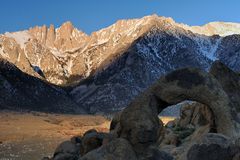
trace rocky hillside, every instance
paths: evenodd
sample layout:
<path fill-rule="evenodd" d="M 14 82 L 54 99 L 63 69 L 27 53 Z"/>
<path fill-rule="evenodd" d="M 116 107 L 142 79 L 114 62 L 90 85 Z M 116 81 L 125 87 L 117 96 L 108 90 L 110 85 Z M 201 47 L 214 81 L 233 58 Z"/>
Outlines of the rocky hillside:
<path fill-rule="evenodd" d="M 103 112 L 110 112 L 121 109 L 127 105 L 131 100 L 155 81 L 160 76 L 168 72 L 176 69 L 190 66 L 208 70 L 212 62 L 218 59 L 236 71 L 240 71 L 240 53 L 239 49 L 240 43 L 240 24 L 218 22 L 210 23 L 204 26 L 188 26 L 183 24 L 179 24 L 170 18 L 160 17 L 156 15 L 144 17 L 140 19 L 120 20 L 108 27 L 88 35 L 77 29 L 68 21 L 58 28 L 55 28 L 52 24 L 49 28 L 46 26 L 39 26 L 23 31 L 12 33 L 7 33 L 0 35 L 0 58 L 4 59 L 14 64 L 22 71 L 30 75 L 49 82 L 56 85 L 67 86 L 67 91 L 71 96 L 72 100 L 77 103 L 79 107 L 84 109 L 92 113 Z"/>
<path fill-rule="evenodd" d="M 147 32 L 146 32 L 134 41 L 131 46 L 128 47 L 114 63 L 111 63 L 109 67 L 93 76 L 89 78 L 71 91 L 71 93 L 77 102 L 93 113 L 101 111 L 111 111 L 115 109 L 121 109 L 127 105 L 130 100 L 137 95 L 155 81 L 160 76 L 172 70 L 189 66 L 208 70 L 213 61 L 219 59 L 233 69 L 239 71 L 239 67 L 240 63 L 239 58 L 239 53 L 236 40 L 234 43 L 228 44 L 228 39 L 230 40 L 239 37 L 239 35 L 235 35 L 224 37 L 216 36 L 218 35 L 209 36 L 197 34 L 176 25 L 176 23 L 168 19 L 163 19 L 155 17 L 149 17 L 156 20 Z"/>
<path fill-rule="evenodd" d="M 39 111 L 65 113 L 84 113 L 85 111 L 81 108 L 73 101 L 71 99 L 65 91 L 58 87 L 43 81 L 35 77 L 29 75 L 21 71 L 16 67 L 12 64 L 4 60 L 0 60 L 0 96 L 1 94 L 0 103 L 0 109 L 8 109 L 21 111 L 28 110 L 35 111 Z"/>

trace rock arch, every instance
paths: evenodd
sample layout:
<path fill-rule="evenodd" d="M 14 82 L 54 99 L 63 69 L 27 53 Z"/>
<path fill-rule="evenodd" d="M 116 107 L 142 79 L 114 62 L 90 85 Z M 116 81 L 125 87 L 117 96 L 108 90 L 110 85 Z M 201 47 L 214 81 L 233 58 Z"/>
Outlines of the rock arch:
<path fill-rule="evenodd" d="M 240 79 L 235 73 L 227 69 L 217 61 L 209 73 L 193 68 L 187 68 L 174 71 L 161 78 L 147 90 L 140 95 L 126 108 L 121 112 L 115 115 L 110 126 L 110 133 L 98 133 L 92 130 L 85 133 L 82 141 L 74 139 L 67 143 L 77 147 L 82 146 L 82 151 L 83 157 L 76 153 L 80 160 L 131 159 L 145 160 L 154 159 L 174 160 L 173 156 L 163 150 L 162 146 L 157 143 L 161 134 L 169 135 L 164 128 L 167 129 L 159 119 L 158 114 L 167 107 L 181 102 L 185 100 L 190 100 L 200 102 L 204 108 L 210 112 L 202 112 L 205 116 L 209 113 L 210 118 L 207 125 L 199 127 L 191 136 L 182 138 L 187 141 L 181 142 L 177 155 L 178 159 L 186 159 L 199 158 L 199 154 L 208 158 L 214 156 L 223 158 L 228 157 L 239 156 L 239 147 L 240 127 L 237 112 L 239 108 L 240 101 L 239 97 Z M 211 128 L 212 119 L 214 116 L 216 131 L 222 134 L 210 133 L 205 127 Z M 97 145 L 97 150 L 94 145 L 94 150 L 85 152 L 85 149 L 96 143 L 101 145 Z M 64 147 L 64 153 L 60 153 L 61 156 L 69 156 L 69 149 Z M 201 114 L 197 104 L 194 109 Z M 172 143 L 165 143 L 160 139 L 161 144 L 171 145 Z M 218 154 L 219 148 L 225 154 Z M 181 127 L 181 123 L 177 123 L 175 127 Z M 175 138 L 170 133 L 170 140 Z M 173 145 L 178 147 L 177 141 Z M 84 143 L 88 141 L 95 143 Z M 202 144 L 196 145 L 199 141 Z M 75 157 L 75 153 L 70 155 Z M 195 143 L 191 143 L 192 139 Z M 196 116 L 189 116 L 192 117 L 196 118 Z M 167 140 L 169 137 L 165 137 Z M 211 152 L 214 154 L 209 154 Z"/>
<path fill-rule="evenodd" d="M 199 102 L 208 106 L 213 112 L 218 133 L 221 133 L 230 137 L 239 137 L 239 120 L 237 116 L 237 113 L 233 111 L 234 106 L 218 81 L 211 75 L 205 72 L 203 72 L 197 69 L 193 69 L 187 68 L 188 69 L 183 69 L 175 71 L 161 78 L 154 86 L 152 91 L 154 95 L 170 104 L 176 104 L 185 100 L 191 100 Z"/>
<path fill-rule="evenodd" d="M 136 98 L 122 113 L 120 119 L 120 124 L 121 128 L 120 132 L 120 136 L 129 140 L 133 146 L 136 152 L 140 152 L 156 142 L 161 131 L 161 123 L 159 122 L 158 115 L 161 111 L 168 106 L 179 103 L 185 100 L 190 100 L 199 102 L 208 106 L 212 110 L 215 120 L 217 132 L 233 138 L 238 138 L 240 134 L 240 130 L 239 119 L 234 109 L 235 107 L 228 96 L 223 89 L 220 83 L 210 74 L 201 70 L 192 68 L 186 68 L 184 69 L 176 70 L 162 77 L 145 92 Z"/>

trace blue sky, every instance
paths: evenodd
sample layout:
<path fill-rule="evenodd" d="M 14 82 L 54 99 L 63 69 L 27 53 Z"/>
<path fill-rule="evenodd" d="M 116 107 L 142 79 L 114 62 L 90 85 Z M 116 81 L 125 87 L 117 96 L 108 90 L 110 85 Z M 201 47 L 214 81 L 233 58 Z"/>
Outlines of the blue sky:
<path fill-rule="evenodd" d="M 7 31 L 14 31 L 27 29 L 33 26 L 46 24 L 47 25 L 53 24 L 57 27 L 66 21 L 70 21 L 78 28 L 89 34 L 94 31 L 110 25 L 119 19 L 136 18 L 155 13 L 162 16 L 172 17 L 175 21 L 192 25 L 201 25 L 213 21 L 223 21 L 240 22 L 240 15 L 239 11 L 240 5 L 240 0 L 1 0 L 0 19 L 0 33 L 3 33 Z"/>

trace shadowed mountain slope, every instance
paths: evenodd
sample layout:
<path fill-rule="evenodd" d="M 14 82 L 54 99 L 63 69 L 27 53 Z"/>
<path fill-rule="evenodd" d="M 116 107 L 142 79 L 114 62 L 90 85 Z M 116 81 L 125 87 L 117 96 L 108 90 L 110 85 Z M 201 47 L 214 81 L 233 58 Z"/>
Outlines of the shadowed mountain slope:
<path fill-rule="evenodd" d="M 50 84 L 37 78 L 31 76 L 21 71 L 16 67 L 12 64 L 4 60 L 0 60 L 0 94 L 1 96 L 0 101 L 0 105 L 1 109 L 23 110 L 38 111 L 50 112 L 73 113 L 84 113 L 84 110 L 79 107 L 68 95 L 67 93 L 58 87 Z"/>

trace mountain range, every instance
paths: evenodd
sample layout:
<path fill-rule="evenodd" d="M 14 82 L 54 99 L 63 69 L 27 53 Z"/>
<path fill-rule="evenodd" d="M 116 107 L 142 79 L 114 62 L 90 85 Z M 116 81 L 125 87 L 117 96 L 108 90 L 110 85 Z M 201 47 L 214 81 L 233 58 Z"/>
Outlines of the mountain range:
<path fill-rule="evenodd" d="M 71 22 L 67 22 L 56 28 L 52 25 L 48 26 L 37 26 L 23 31 L 0 34 L 0 107 L 6 109 L 20 109 L 55 112 L 88 113 L 104 113 L 117 111 L 126 107 L 132 99 L 158 79 L 162 75 L 179 68 L 190 67 L 200 68 L 207 71 L 215 60 L 220 60 L 235 71 L 240 71 L 240 24 L 227 22 L 212 22 L 202 26 L 190 26 L 178 23 L 172 19 L 155 15 L 151 15 L 138 19 L 120 20 L 108 27 L 92 33 L 88 35 L 74 27 Z"/>

